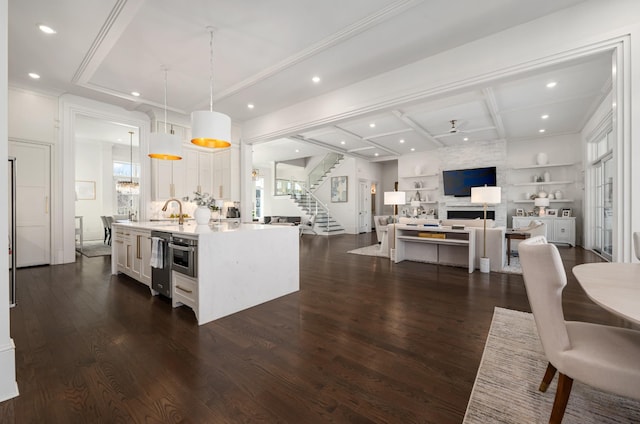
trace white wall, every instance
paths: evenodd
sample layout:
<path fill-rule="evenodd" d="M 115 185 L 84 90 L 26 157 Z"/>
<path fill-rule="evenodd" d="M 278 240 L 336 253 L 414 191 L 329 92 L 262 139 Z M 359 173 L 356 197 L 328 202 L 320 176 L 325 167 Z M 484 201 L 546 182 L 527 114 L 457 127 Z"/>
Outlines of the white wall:
<path fill-rule="evenodd" d="M 393 206 L 384 205 L 384 192 L 395 191 L 395 183 L 398 182 L 398 178 L 399 172 L 397 159 L 392 161 L 388 161 L 382 162 L 380 180 L 380 185 L 377 191 L 378 193 L 376 197 L 378 204 L 378 215 L 393 215 Z"/>
<path fill-rule="evenodd" d="M 15 347 L 10 335 L 9 304 L 8 275 L 7 271 L 0 273 L 0 287 L 4 287 L 0 292 L 0 402 L 18 396 L 15 368 Z M 8 14 L 8 0 L 0 0 L 0 140 L 4 140 L 0 144 L 0 175 L 6 176 L 8 171 L 7 165 L 8 149 L 8 129 L 8 93 L 7 86 L 8 51 L 7 42 Z M 8 223 L 8 205 L 6 201 L 0 203 L 0 222 Z M 0 225 L 0 240 L 8 240 L 8 230 L 7 225 Z M 8 270 L 8 257 L 4 253 L 0 258 L 0 269 Z M 6 183 L 0 185 L 0 196 L 4 199 L 8 198 L 8 188 Z"/>

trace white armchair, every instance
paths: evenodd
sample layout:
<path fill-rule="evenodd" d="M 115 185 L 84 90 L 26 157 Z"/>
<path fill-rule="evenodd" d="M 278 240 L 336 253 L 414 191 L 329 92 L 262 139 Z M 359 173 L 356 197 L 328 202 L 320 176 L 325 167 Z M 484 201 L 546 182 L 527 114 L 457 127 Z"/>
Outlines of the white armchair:
<path fill-rule="evenodd" d="M 562 305 L 562 292 L 567 282 L 563 264 L 556 246 L 547 243 L 545 237 L 539 236 L 520 242 L 519 251 L 526 290 L 545 355 L 549 361 L 547 369 L 540 386 L 540 391 L 545 392 L 557 371 L 559 371 L 558 385 L 549 423 L 561 423 L 574 379 L 599 389 L 640 400 L 640 368 L 637 363 L 640 356 L 640 332 L 632 330 L 589 323 L 564 321 Z"/>

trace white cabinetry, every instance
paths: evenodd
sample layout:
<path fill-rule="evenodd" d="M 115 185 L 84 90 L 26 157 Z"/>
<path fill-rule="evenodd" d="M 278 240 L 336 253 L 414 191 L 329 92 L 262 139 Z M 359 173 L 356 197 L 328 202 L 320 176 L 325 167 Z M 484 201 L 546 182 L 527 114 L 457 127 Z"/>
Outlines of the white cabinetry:
<path fill-rule="evenodd" d="M 575 241 L 576 237 L 575 232 L 575 217 L 541 217 L 533 216 L 531 217 L 513 217 L 512 228 L 518 228 L 527 227 L 532 220 L 538 220 L 544 222 L 545 224 L 546 237 L 549 242 L 560 243 L 564 243 L 575 247 Z"/>
<path fill-rule="evenodd" d="M 212 169 L 213 153 L 194 150 L 188 149 L 190 150 L 185 149 L 183 158 L 186 158 L 186 181 L 187 189 L 190 193 L 192 195 L 194 191 L 200 190 L 203 193 L 213 194 L 213 174 Z"/>
<path fill-rule="evenodd" d="M 400 176 L 399 191 L 405 191 L 407 194 L 407 203 L 414 199 L 419 195 L 422 204 L 437 204 L 438 178 L 439 174 L 435 173 L 433 174 L 429 174 L 410 176 Z"/>
<path fill-rule="evenodd" d="M 113 228 L 113 236 L 114 250 L 116 262 L 116 270 L 129 276 L 150 287 L 151 285 L 151 268 L 150 264 L 151 250 L 151 245 L 150 230 L 122 228 L 115 226 Z"/>
<path fill-rule="evenodd" d="M 199 317 L 198 298 L 198 280 L 172 270 L 172 279 L 173 283 L 172 296 L 172 307 L 183 305 L 187 306 L 193 310 L 197 318 Z"/>
<path fill-rule="evenodd" d="M 181 198 L 190 194 L 186 184 L 186 175 L 185 160 L 179 160 L 175 161 L 169 160 L 151 159 L 151 166 L 152 192 L 152 199 L 156 201 L 162 201 L 174 197 Z M 174 194 L 171 193 L 171 183 L 174 187 Z"/>

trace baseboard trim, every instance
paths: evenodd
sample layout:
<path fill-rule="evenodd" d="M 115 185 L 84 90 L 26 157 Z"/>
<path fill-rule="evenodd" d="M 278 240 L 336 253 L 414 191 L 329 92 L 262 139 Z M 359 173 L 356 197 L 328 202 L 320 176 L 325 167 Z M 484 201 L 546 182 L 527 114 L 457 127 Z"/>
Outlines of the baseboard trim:
<path fill-rule="evenodd" d="M 9 343 L 0 347 L 0 403 L 18 396 L 19 394 L 18 385 L 16 380 L 15 363 L 15 346 L 13 339 L 9 339 Z"/>

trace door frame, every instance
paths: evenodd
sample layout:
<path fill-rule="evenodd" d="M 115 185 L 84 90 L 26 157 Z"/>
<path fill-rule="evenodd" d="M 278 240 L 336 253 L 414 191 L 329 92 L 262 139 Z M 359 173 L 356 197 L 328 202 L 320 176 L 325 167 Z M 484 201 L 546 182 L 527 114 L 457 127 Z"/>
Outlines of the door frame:
<path fill-rule="evenodd" d="M 358 180 L 357 219 L 357 233 L 362 233 L 371 232 L 371 216 L 370 193 L 370 181 L 365 179 L 360 179 Z M 364 211 L 368 215 L 369 219 L 365 219 L 364 221 L 361 218 Z M 364 210 L 362 207 L 364 204 Z M 365 225 L 362 225 L 363 221 Z M 366 196 L 368 193 L 369 197 Z"/>

